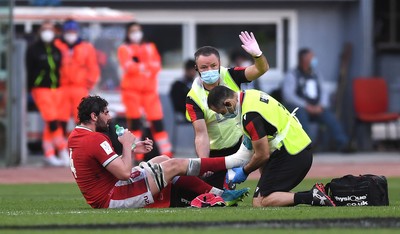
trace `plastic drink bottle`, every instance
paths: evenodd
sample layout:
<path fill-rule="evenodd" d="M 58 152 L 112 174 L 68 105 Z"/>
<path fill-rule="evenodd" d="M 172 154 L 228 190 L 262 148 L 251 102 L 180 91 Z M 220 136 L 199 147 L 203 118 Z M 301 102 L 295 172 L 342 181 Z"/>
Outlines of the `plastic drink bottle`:
<path fill-rule="evenodd" d="M 115 126 L 117 136 L 121 136 L 123 135 L 125 130 L 124 127 L 122 127 L 117 124 Z M 134 142 L 132 145 L 132 150 L 134 150 L 136 146 L 136 145 Z"/>
<path fill-rule="evenodd" d="M 122 136 L 125 130 L 125 129 L 117 124 L 115 126 L 117 136 Z"/>

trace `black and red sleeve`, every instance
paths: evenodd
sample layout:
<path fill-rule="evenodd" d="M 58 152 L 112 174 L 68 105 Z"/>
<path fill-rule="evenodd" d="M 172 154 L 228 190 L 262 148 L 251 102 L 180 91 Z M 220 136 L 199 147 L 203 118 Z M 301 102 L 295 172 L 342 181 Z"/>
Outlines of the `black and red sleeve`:
<path fill-rule="evenodd" d="M 230 74 L 232 78 L 239 87 L 243 83 L 247 83 L 251 82 L 247 80 L 245 76 L 245 71 L 246 67 L 232 67 L 234 68 L 229 68 L 228 71 Z"/>
<path fill-rule="evenodd" d="M 243 123 L 245 130 L 249 135 L 252 141 L 255 141 L 260 139 L 268 135 L 272 136 L 276 133 L 277 129 L 276 127 L 272 125 L 263 118 L 259 113 L 253 112 L 248 112 L 243 118 Z"/>
<path fill-rule="evenodd" d="M 186 99 L 186 109 L 189 115 L 191 123 L 192 122 L 193 122 L 200 119 L 204 119 L 204 114 L 200 107 L 197 104 L 191 97 L 187 96 Z"/>

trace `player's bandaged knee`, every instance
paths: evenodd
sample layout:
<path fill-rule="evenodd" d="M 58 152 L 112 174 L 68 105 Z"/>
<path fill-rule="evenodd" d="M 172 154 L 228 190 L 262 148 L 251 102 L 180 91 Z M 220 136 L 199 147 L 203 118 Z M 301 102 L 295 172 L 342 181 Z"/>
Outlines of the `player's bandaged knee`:
<path fill-rule="evenodd" d="M 146 168 L 151 171 L 151 174 L 155 181 L 157 186 L 160 191 L 165 187 L 169 184 L 168 183 L 165 179 L 164 175 L 163 170 L 160 164 L 156 163 L 148 162 L 142 162 L 138 165 L 142 168 L 146 169 Z"/>
<path fill-rule="evenodd" d="M 250 150 L 243 144 L 242 143 L 238 151 L 235 153 L 226 157 L 225 158 L 226 168 L 230 168 L 239 167 L 246 165 L 250 160 L 253 154 L 253 150 L 252 149 Z"/>
<path fill-rule="evenodd" d="M 186 175 L 191 176 L 198 176 L 200 173 L 200 168 L 201 164 L 200 159 L 189 159 L 189 162 L 187 170 Z"/>

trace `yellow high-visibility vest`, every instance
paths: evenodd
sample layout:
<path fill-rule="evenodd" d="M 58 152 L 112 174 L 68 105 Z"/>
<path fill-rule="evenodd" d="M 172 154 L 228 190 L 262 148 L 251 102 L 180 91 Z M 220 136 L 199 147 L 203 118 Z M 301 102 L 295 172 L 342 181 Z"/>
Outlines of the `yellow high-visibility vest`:
<path fill-rule="evenodd" d="M 295 116 L 288 111 L 284 106 L 268 94 L 258 90 L 246 90 L 243 99 L 241 106 L 241 119 L 246 118 L 245 115 L 250 112 L 255 112 L 259 114 L 269 123 L 277 129 L 277 133 L 273 136 L 267 135 L 270 146 L 270 151 L 272 152 L 276 149 L 280 149 L 283 144 L 290 155 L 294 155 L 297 154 L 308 146 L 311 142 L 311 140 Z M 249 135 L 244 129 L 244 127 L 241 123 L 244 134 Z"/>
<path fill-rule="evenodd" d="M 210 142 L 210 150 L 218 150 L 231 147 L 235 145 L 243 134 L 240 127 L 240 119 L 232 119 L 223 117 L 223 115 L 217 113 L 208 108 L 207 102 L 207 98 L 209 93 L 203 86 L 201 79 L 199 77 L 194 80 L 192 87 L 187 96 L 191 97 L 192 100 L 200 107 L 204 114 L 204 117 Z M 236 92 L 240 90 L 240 88 L 235 82 L 230 75 L 227 68 L 223 67 L 220 67 L 220 85 L 223 85 L 231 89 Z M 186 118 L 190 121 L 190 116 L 186 110 Z"/>

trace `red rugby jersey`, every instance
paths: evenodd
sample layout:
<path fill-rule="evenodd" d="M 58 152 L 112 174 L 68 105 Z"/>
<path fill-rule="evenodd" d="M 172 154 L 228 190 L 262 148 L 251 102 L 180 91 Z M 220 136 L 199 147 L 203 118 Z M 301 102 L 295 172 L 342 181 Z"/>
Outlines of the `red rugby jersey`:
<path fill-rule="evenodd" d="M 98 132 L 94 132 L 82 126 L 77 126 L 71 133 L 68 140 L 68 146 L 70 154 L 71 164 L 71 171 L 80 189 L 88 204 L 94 208 L 107 208 L 109 203 L 111 191 L 118 179 L 109 172 L 105 167 L 111 162 L 119 156 L 115 153 L 108 136 Z"/>

